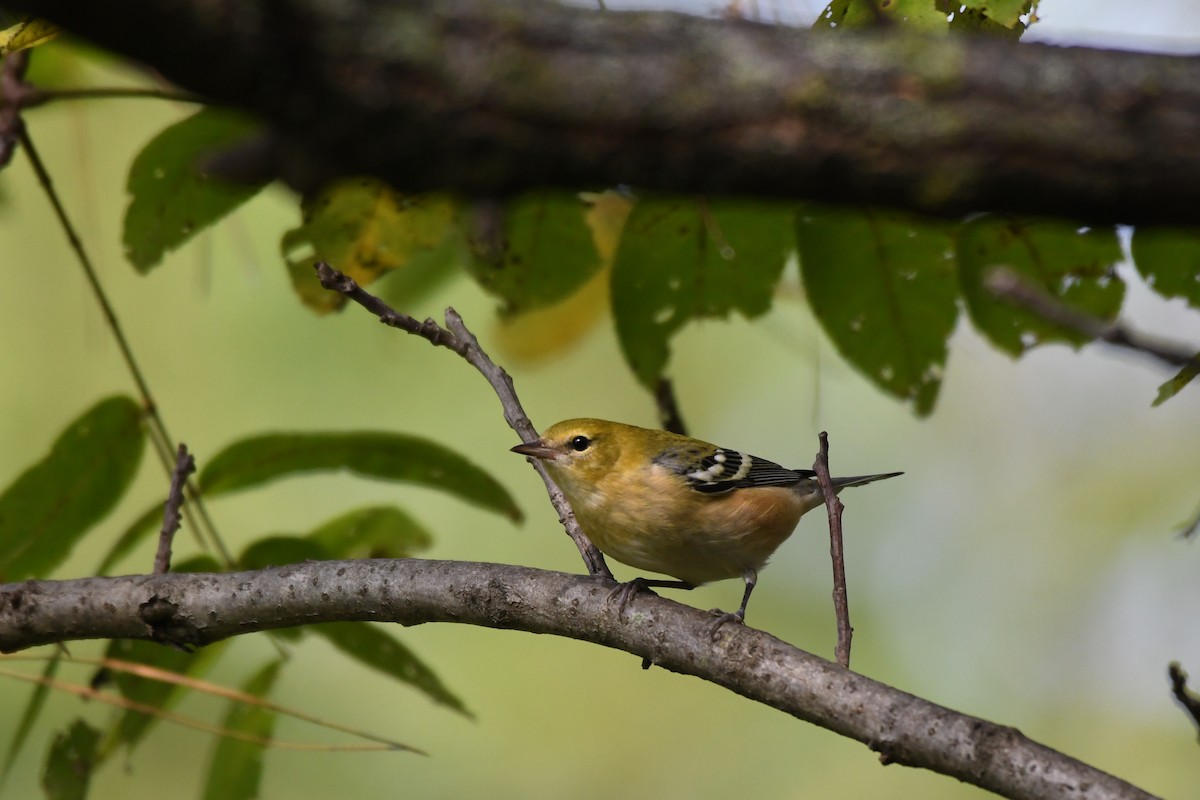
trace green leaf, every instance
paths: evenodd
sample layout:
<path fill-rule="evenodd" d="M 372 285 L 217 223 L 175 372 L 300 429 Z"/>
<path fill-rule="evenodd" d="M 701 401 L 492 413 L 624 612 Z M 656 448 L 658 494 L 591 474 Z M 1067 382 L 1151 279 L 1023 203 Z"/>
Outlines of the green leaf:
<path fill-rule="evenodd" d="M 801 209 L 797 224 L 801 271 L 811 309 L 841 354 L 883 390 L 913 403 L 916 413 L 926 416 L 934 407 L 947 355 L 947 343 L 958 317 L 957 292 L 950 238 L 945 226 L 917 221 L 899 214 L 864 211 L 843 211 L 814 206 Z"/>
<path fill-rule="evenodd" d="M 912 29 L 928 31 L 945 31 L 947 27 L 947 15 L 936 7 L 934 0 L 833 0 L 823 11 L 812 27 L 820 29 L 859 28 L 877 25 L 877 14 L 894 23 L 901 23 Z M 877 4 L 873 10 L 872 3 Z"/>
<path fill-rule="evenodd" d="M 600 269 L 601 259 L 585 217 L 589 208 L 577 195 L 555 191 L 545 191 L 519 197 L 503 205 L 480 204 L 468 222 L 468 242 L 476 258 L 468 262 L 468 268 L 483 288 L 503 301 L 502 314 L 513 315 L 548 306 L 570 295 Z"/>
<path fill-rule="evenodd" d="M 127 397 L 117 396 L 102 400 L 69 425 L 60 435 L 47 455 L 27 470 L 0 494 L 0 581 L 14 581 L 47 574 L 66 559 L 77 540 L 108 514 L 129 487 L 140 462 L 144 442 L 139 405 Z"/>
<path fill-rule="evenodd" d="M 264 745 L 261 741 L 244 741 L 222 736 L 214 749 L 204 793 L 205 800 L 248 800 L 259 796 Z M 222 725 L 225 729 L 246 734 L 260 740 L 270 740 L 273 735 L 277 712 L 261 706 L 231 701 Z M 273 661 L 252 676 L 241 688 L 245 693 L 262 698 L 270 691 L 279 673 L 281 661 Z"/>
<path fill-rule="evenodd" d="M 307 629 L 327 639 L 339 650 L 367 666 L 414 687 L 435 702 L 469 717 L 473 716 L 458 697 L 445 687 L 435 673 L 407 648 L 379 626 L 363 622 L 344 622 L 312 625 Z"/>
<path fill-rule="evenodd" d="M 331 557 L 326 549 L 318 543 L 307 538 L 285 535 L 277 535 L 262 538 L 250 544 L 237 559 L 237 568 L 241 570 L 253 570 L 311 560 L 327 560 Z"/>
<path fill-rule="evenodd" d="M 418 256 L 430 254 L 443 243 L 452 227 L 456 212 L 452 200 L 440 195 L 408 196 L 397 193 L 386 184 L 375 179 L 359 178 L 339 181 L 302 200 L 302 225 L 285 233 L 281 241 L 281 249 L 295 288 L 304 303 L 319 313 L 333 311 L 344 305 L 345 297 L 321 287 L 312 267 L 317 260 L 326 261 L 365 287 L 389 271 L 405 268 Z"/>
<path fill-rule="evenodd" d="M 83 800 L 87 795 L 90 782 L 98 757 L 99 732 L 81 719 L 77 719 L 67 731 L 56 735 L 50 748 L 43 772 L 42 783 L 46 797 L 52 800 Z"/>
<path fill-rule="evenodd" d="M 642 384 L 653 391 L 669 360 L 669 338 L 692 319 L 724 317 L 737 310 L 749 319 L 767 310 L 794 240 L 791 209 L 763 202 L 717 201 L 651 198 L 639 200 L 628 218 L 615 259 L 612 276 L 612 301 L 617 332 L 625 358 Z"/>
<path fill-rule="evenodd" d="M 505 514 L 515 521 L 521 520 L 521 512 L 506 489 L 485 472 L 460 455 L 434 442 L 413 436 L 384 432 L 348 432 L 344 433 L 293 433 L 264 435 L 247 438 L 230 445 L 210 460 L 202 471 L 200 482 L 204 496 L 211 497 L 255 486 L 284 477 L 311 472 L 344 469 L 361 476 L 414 483 L 443 490 L 484 508 Z"/>
<path fill-rule="evenodd" d="M 36 684 L 19 722 L 6 754 L 3 766 L 0 770 L 0 796 L 3 795 L 2 788 L 28 738 L 29 734 L 41 713 L 50 690 L 48 682 L 56 676 L 62 659 L 64 648 L 58 648 L 48 659 L 42 674 L 43 682 Z"/>
<path fill-rule="evenodd" d="M 227 215 L 258 192 L 264 184 L 237 184 L 218 180 L 200 171 L 203 158 L 244 140 L 256 127 L 248 117 L 225 109 L 207 108 L 163 130 L 142 149 L 131 166 L 126 188 L 132 198 L 124 219 L 124 241 L 127 258 L 143 274 L 159 263 L 166 252 L 177 248 L 201 230 Z"/>
<path fill-rule="evenodd" d="M 1191 230 L 1160 228 L 1139 228 L 1134 230 L 1131 245 L 1131 252 L 1138 272 L 1152 289 L 1161 296 L 1168 298 L 1183 298 L 1192 308 L 1200 308 L 1200 230 Z"/>
<path fill-rule="evenodd" d="M 1020 22 L 1021 15 L 1029 12 L 1031 8 L 1031 0 L 954 0 L 953 6 L 965 6 L 967 10 L 977 11 L 988 19 L 1008 29 L 1015 29 Z"/>
<path fill-rule="evenodd" d="M 1200 369 L 1190 366 L 1185 366 L 1172 378 L 1160 385 L 1157 397 L 1152 404 L 1155 408 L 1177 394 L 1196 377 L 1200 374 Z M 1200 353 L 1196 353 L 1195 358 L 1200 360 Z"/>
<path fill-rule="evenodd" d="M 401 509 L 391 506 L 374 506 L 354 510 L 333 519 L 311 532 L 308 538 L 325 549 L 331 558 L 402 558 L 411 557 L 427 549 L 432 543 L 432 537 L 428 530 Z"/>
<path fill-rule="evenodd" d="M 175 673 L 195 676 L 204 673 L 222 651 L 227 643 L 220 642 L 193 652 L 188 652 L 143 640 L 113 640 L 107 647 L 105 657 L 144 664 Z M 122 696 L 131 701 L 157 709 L 166 709 L 177 703 L 188 689 L 178 685 L 157 681 L 118 671 L 102 670 L 92 682 L 96 683 L 101 677 L 111 680 Z M 127 745 L 132 749 L 140 743 L 160 718 L 132 710 L 124 710 L 108 734 L 118 743 Z"/>
<path fill-rule="evenodd" d="M 994 267 L 1004 266 L 1030 279 L 1069 306 L 1107 321 L 1116 317 L 1124 295 L 1124 282 L 1116 275 L 1114 266 L 1122 257 L 1115 229 L 1078 229 L 1063 222 L 1019 220 L 989 214 L 971 220 L 959 229 L 957 253 L 962 291 L 972 321 L 994 344 L 1015 356 L 1036 345 L 1052 341 L 1067 342 L 1079 347 L 1089 339 L 1051 324 L 1036 315 L 995 298 L 982 283 Z"/>

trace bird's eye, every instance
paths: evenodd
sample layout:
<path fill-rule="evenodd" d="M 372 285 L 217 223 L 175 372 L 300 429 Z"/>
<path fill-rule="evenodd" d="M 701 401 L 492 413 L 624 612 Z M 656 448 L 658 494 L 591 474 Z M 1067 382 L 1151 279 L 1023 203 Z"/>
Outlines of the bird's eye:
<path fill-rule="evenodd" d="M 573 437 L 570 441 L 570 447 L 577 452 L 585 451 L 591 444 L 591 440 L 585 436 L 580 435 Z"/>

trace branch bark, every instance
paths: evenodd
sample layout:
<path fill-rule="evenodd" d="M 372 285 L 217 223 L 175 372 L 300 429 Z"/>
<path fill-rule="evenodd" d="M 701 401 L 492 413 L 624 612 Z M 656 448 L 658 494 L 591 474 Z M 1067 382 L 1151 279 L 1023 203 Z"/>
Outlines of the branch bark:
<path fill-rule="evenodd" d="M 1029 739 L 1015 729 L 963 715 L 839 667 L 755 629 L 727 625 L 714 642 L 709 614 L 661 597 L 642 593 L 634 602 L 634 613 L 620 616 L 608 601 L 612 583 L 602 579 L 505 565 L 408 559 L 308 562 L 243 573 L 146 575 L 0 585 L 0 651 L 8 652 L 41 644 L 92 638 L 135 638 L 192 647 L 251 632 L 328 621 L 369 620 L 414 625 L 429 622 L 452 622 L 565 636 L 627 651 L 671 671 L 692 675 L 869 745 L 888 762 L 931 769 L 1011 798 L 1090 800 L 1152 797 L 1123 781 Z"/>
<path fill-rule="evenodd" d="M 184 88 L 262 115 L 274 129 L 274 167 L 294 185 L 309 188 L 336 174 L 374 174 L 409 192 L 436 189 L 492 196 L 547 185 L 580 188 L 619 184 L 684 193 L 746 194 L 894 206 L 947 216 L 982 210 L 1063 216 L 1099 223 L 1200 223 L 1200 59 L 1014 43 L 982 37 L 919 37 L 895 29 L 832 34 L 661 12 L 615 13 L 563 6 L 544 0 L 290 0 L 258 4 L 237 0 L 92 0 L 18 0 L 10 4 L 52 19 L 85 38 L 149 64 Z"/>

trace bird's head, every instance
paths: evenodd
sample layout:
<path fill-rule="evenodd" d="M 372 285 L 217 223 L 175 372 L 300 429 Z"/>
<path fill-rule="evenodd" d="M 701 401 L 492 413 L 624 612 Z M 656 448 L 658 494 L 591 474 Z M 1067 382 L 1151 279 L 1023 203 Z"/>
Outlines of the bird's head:
<path fill-rule="evenodd" d="M 541 460 L 555 478 L 566 477 L 576 481 L 594 481 L 612 470 L 622 453 L 630 443 L 632 427 L 597 419 L 570 419 L 558 423 L 547 429 L 538 440 L 510 448 L 514 452 Z"/>

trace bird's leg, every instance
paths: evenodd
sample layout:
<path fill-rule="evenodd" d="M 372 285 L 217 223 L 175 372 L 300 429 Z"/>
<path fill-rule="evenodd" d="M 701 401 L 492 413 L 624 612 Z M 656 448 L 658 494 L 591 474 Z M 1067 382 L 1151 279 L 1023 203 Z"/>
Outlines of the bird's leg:
<path fill-rule="evenodd" d="M 717 615 L 710 628 L 711 638 L 715 640 L 721 627 L 728 623 L 733 622 L 743 625 L 747 605 L 757 581 L 757 573 L 755 569 L 747 567 L 743 574 L 745 585 L 745 592 L 739 609 L 734 613 L 723 612 L 719 609 L 713 609 L 710 613 Z"/>
<path fill-rule="evenodd" d="M 620 583 L 609 593 L 608 602 L 612 602 L 616 598 L 618 605 L 618 616 L 623 615 L 626 606 L 638 592 L 649 591 L 649 587 L 670 588 L 689 590 L 694 589 L 696 585 L 683 581 L 675 581 L 659 579 L 649 579 L 638 577 L 630 581 Z"/>

